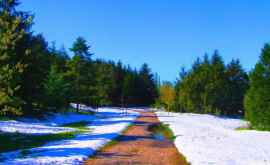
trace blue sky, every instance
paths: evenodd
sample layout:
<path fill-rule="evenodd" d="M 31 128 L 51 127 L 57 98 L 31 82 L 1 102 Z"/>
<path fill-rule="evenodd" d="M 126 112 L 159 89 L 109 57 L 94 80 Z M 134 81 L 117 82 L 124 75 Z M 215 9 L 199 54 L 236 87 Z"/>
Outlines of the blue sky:
<path fill-rule="evenodd" d="M 20 9 L 33 12 L 35 15 L 33 30 L 37 33 L 43 33 L 48 41 L 56 41 L 58 46 L 65 45 L 68 49 L 77 36 L 81 36 L 85 37 L 91 45 L 96 58 L 101 58 L 115 60 L 119 60 L 134 67 L 138 67 L 145 62 L 149 64 L 153 71 L 160 75 L 162 80 L 174 81 L 176 78 L 182 66 L 189 67 L 198 56 L 201 56 L 207 52 L 210 54 L 217 48 L 224 58 L 225 62 L 229 62 L 233 58 L 239 58 L 245 69 L 248 71 L 252 68 L 258 59 L 261 49 L 265 43 L 270 41 L 270 23 L 269 19 L 270 11 L 270 0 L 173 0 L 78 0 L 74 1 L 64 0 L 26 0 L 20 5 Z"/>

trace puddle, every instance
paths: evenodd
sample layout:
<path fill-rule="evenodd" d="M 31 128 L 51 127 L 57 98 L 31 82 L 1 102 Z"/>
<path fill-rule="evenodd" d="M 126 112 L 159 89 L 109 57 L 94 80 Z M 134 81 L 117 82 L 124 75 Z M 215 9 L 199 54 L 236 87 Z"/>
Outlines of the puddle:
<path fill-rule="evenodd" d="M 157 133 L 153 135 L 156 140 L 163 141 L 166 139 L 163 134 L 159 133 Z"/>
<path fill-rule="evenodd" d="M 175 137 L 172 131 L 169 127 L 168 125 L 160 123 L 156 124 L 150 125 L 148 129 L 152 134 L 154 138 L 155 139 L 161 141 L 163 141 L 167 139 L 173 141 L 174 141 Z"/>

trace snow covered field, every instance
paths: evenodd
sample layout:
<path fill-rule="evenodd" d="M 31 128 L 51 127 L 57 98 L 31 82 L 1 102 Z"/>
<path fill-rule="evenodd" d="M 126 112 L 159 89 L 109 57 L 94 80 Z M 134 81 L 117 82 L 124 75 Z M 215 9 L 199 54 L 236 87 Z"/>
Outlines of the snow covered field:
<path fill-rule="evenodd" d="M 124 111 L 112 108 L 100 108 L 95 115 L 87 115 L 71 113 L 51 116 L 48 120 L 44 122 L 27 120 L 23 121 L 0 121 L 0 130 L 4 132 L 16 132 L 32 134 L 54 133 L 57 132 L 72 131 L 71 128 L 67 128 L 59 127 L 59 125 L 82 121 L 91 121 L 91 124 L 87 127 L 92 131 L 90 132 L 82 133 L 78 135 L 73 139 L 64 140 L 47 143 L 45 146 L 30 149 L 28 155 L 22 155 L 20 150 L 1 154 L 1 158 L 4 158 L 4 162 L 0 162 L 0 164 L 19 165 L 49 164 L 52 165 L 76 164 L 80 164 L 91 155 L 95 153 L 96 150 L 114 138 L 130 124 L 132 123 L 139 113 L 132 110 L 127 110 L 127 114 L 123 114 Z"/>
<path fill-rule="evenodd" d="M 250 130 L 242 131 L 236 131 L 235 129 L 239 127 L 247 126 L 248 123 L 239 119 L 222 118 L 209 115 L 205 115 L 186 113 L 180 113 L 156 112 L 160 121 L 169 124 L 174 133 L 177 137 L 175 143 L 180 152 L 183 154 L 192 165 L 264 165 L 270 165 L 270 132 L 266 132 Z"/>

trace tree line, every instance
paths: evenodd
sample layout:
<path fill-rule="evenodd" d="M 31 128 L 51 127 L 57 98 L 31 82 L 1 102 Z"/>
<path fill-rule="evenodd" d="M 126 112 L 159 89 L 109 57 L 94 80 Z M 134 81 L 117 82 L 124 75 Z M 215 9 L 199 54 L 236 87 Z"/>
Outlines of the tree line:
<path fill-rule="evenodd" d="M 234 59 L 226 65 L 222 58 L 216 50 L 211 57 L 207 55 L 197 59 L 189 70 L 182 68 L 175 84 L 168 82 L 164 82 L 159 88 L 160 96 L 156 103 L 156 105 L 165 107 L 168 111 L 181 112 L 204 113 L 208 113 L 217 115 L 238 116 L 244 116 L 251 124 L 253 128 L 265 130 L 270 130 L 270 45 L 266 44 L 263 49 L 258 62 L 253 70 L 249 73 L 245 72 L 239 60 Z"/>
<path fill-rule="evenodd" d="M 226 65 L 217 50 L 210 57 L 206 55 L 196 60 L 190 69 L 182 68 L 176 83 L 165 82 L 161 86 L 146 63 L 138 70 L 125 65 L 120 62 L 106 61 L 102 59 L 93 59 L 93 55 L 91 48 L 83 37 L 78 37 L 74 42 L 71 48 L 72 55 L 71 57 L 63 47 L 59 49 L 53 44 L 49 45 L 42 34 L 34 34 L 31 29 L 33 22 L 33 15 L 26 12 L 16 10 L 19 4 L 19 0 L 0 0 L 0 116 L 37 115 L 52 111 L 56 111 L 66 109 L 71 102 L 84 104 L 95 107 L 100 106 L 149 106 L 155 102 L 170 111 L 180 112 L 209 113 L 219 115 L 232 115 L 243 116 L 251 123 L 253 128 L 270 130 L 270 45 L 266 44 L 262 50 L 259 60 L 253 69 L 248 74 L 243 68 L 239 60 L 233 60 Z"/>
<path fill-rule="evenodd" d="M 59 49 L 53 44 L 49 45 L 42 34 L 35 34 L 30 30 L 33 23 L 33 15 L 26 12 L 16 10 L 19 4 L 19 0 L 2 0 L 0 3 L 0 116 L 37 115 L 50 111 L 56 111 L 67 108 L 70 103 L 79 103 L 95 107 L 100 106 L 147 106 L 153 103 L 158 95 L 156 83 L 154 76 L 147 64 L 143 64 L 139 70 L 124 65 L 120 62 L 106 61 L 102 59 L 93 59 L 91 49 L 86 40 L 82 37 L 77 38 L 70 49 L 72 53 L 72 57 L 70 57 L 64 48 Z"/>

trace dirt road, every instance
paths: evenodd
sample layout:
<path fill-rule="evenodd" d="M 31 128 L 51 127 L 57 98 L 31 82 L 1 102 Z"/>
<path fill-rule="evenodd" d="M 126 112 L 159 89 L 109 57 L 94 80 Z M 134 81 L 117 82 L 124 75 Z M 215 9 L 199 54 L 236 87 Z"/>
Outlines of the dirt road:
<path fill-rule="evenodd" d="M 132 126 L 119 137 L 117 139 L 117 143 L 103 148 L 96 155 L 85 162 L 86 165 L 186 165 L 187 163 L 184 158 L 177 150 L 173 142 L 167 139 L 161 140 L 156 139 L 153 135 L 149 130 L 149 126 L 159 123 L 159 120 L 153 112 L 141 112 L 141 116 L 137 118 L 133 126 Z"/>

